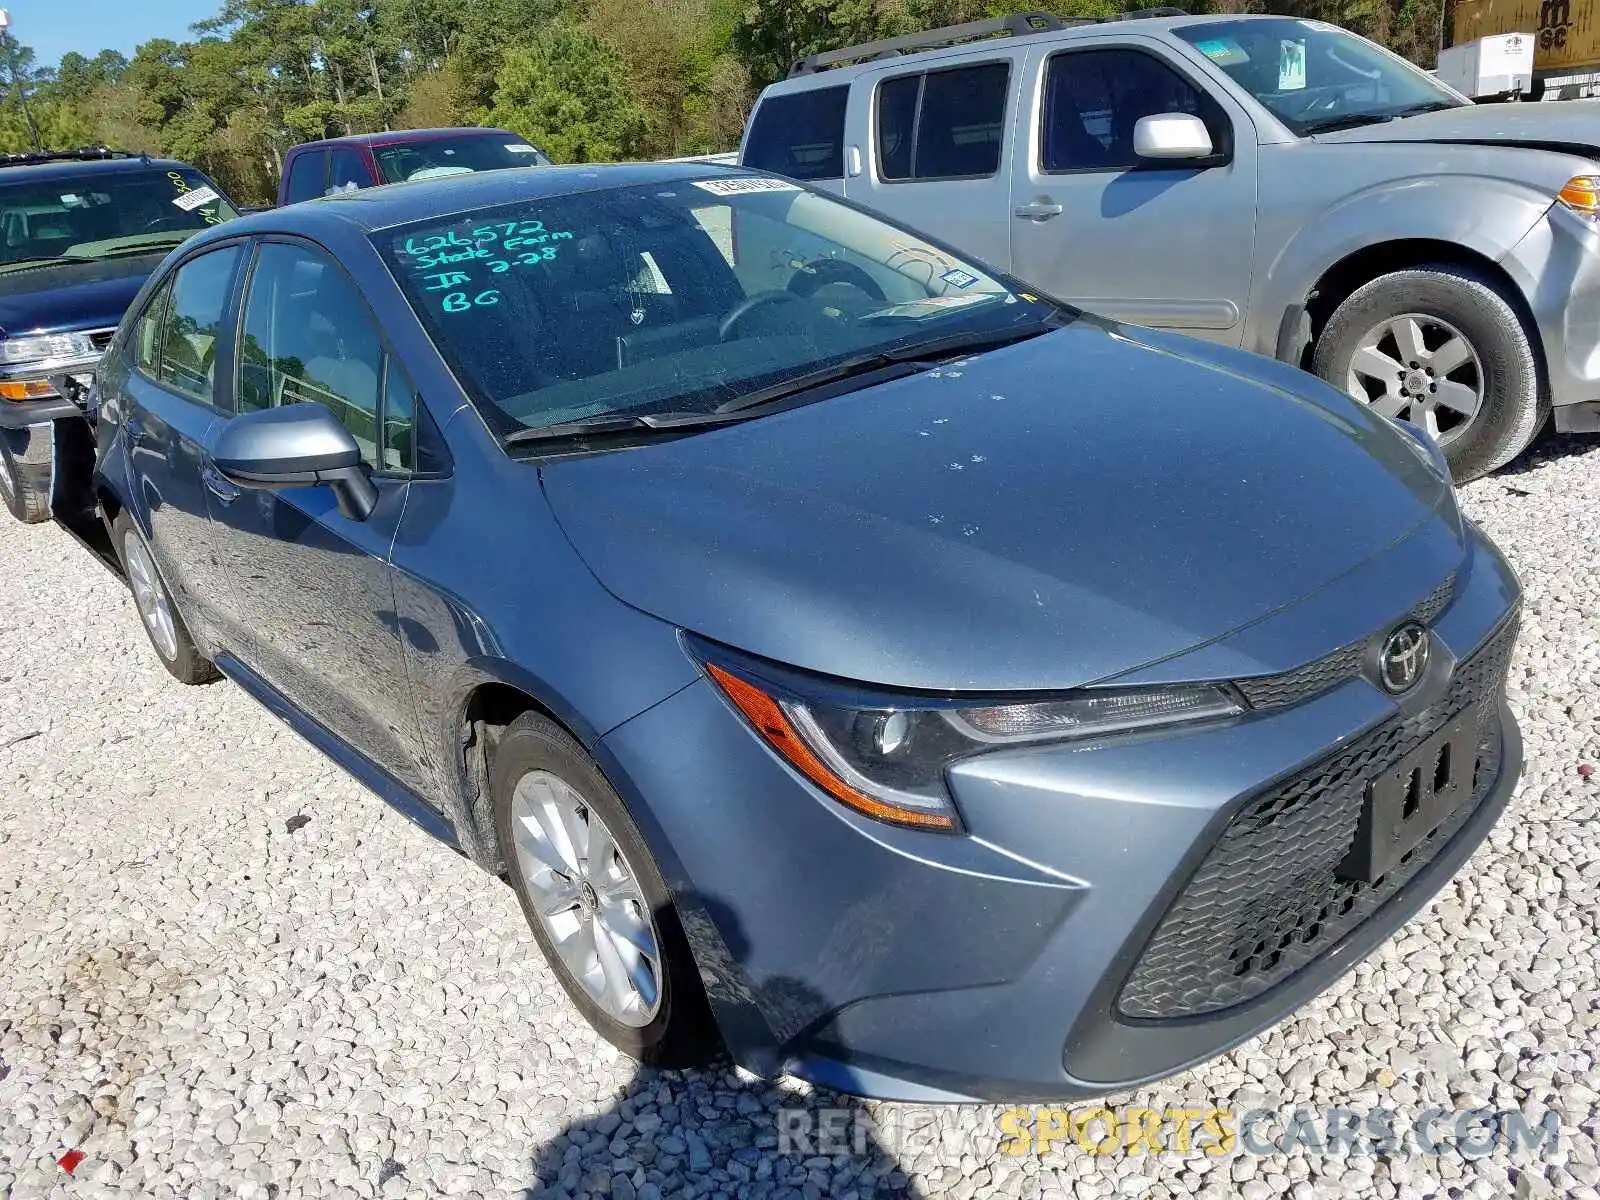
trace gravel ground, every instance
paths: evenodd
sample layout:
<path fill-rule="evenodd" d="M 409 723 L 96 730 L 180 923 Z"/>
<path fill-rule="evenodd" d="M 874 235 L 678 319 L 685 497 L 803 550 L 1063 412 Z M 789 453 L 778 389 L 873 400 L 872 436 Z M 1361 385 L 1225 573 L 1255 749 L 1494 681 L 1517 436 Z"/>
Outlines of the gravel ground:
<path fill-rule="evenodd" d="M 0 1197 L 95 1196 L 215 1197 L 601 1195 L 640 1200 L 677 1194 L 1110 1196 L 1597 1196 L 1600 986 L 1597 976 L 1598 780 L 1580 777 L 1579 764 L 1600 759 L 1595 679 L 1600 659 L 1600 443 L 1555 439 L 1501 475 L 1465 488 L 1465 506 L 1508 550 L 1528 584 L 1525 627 L 1510 686 L 1527 737 L 1528 769 L 1513 808 L 1465 872 L 1397 938 L 1310 1008 L 1217 1062 L 1121 1100 L 1147 1106 L 1399 1109 L 1401 1124 L 1429 1105 L 1554 1113 L 1562 1129 L 1555 1151 L 1419 1154 L 1086 1154 L 1067 1143 L 1042 1156 L 1000 1153 L 999 1109 L 870 1105 L 741 1079 L 727 1068 L 687 1074 L 640 1073 L 579 1023 L 538 955 L 510 893 L 408 825 L 228 684 L 185 690 L 160 671 L 122 588 L 57 529 L 0 523 L 0 605 L 9 635 L 0 671 Z M 875 1135 L 842 1157 L 778 1151 L 780 1108 L 833 1109 Z M 71 1150 L 83 1155 L 71 1174 L 57 1161 Z"/>

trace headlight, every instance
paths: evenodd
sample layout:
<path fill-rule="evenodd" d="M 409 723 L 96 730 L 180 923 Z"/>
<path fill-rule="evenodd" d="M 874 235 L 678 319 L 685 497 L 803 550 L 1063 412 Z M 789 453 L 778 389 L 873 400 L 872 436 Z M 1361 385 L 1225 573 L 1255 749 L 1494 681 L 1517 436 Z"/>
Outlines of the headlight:
<path fill-rule="evenodd" d="M 1231 717 L 1244 711 L 1244 704 L 1223 688 L 1203 684 L 1149 689 L 1088 689 L 1039 701 L 976 704 L 962 701 L 908 699 L 902 703 L 856 703 L 836 694 L 833 685 L 819 684 L 812 688 L 790 676 L 781 683 L 734 666 L 708 662 L 705 667 L 712 680 L 774 750 L 832 798 L 875 819 L 930 829 L 955 830 L 959 823 L 945 780 L 946 769 L 958 761 L 1002 746 L 1081 739 Z"/>
<path fill-rule="evenodd" d="M 45 360 L 86 357 L 96 352 L 87 334 L 68 333 L 63 334 L 33 335 L 0 340 L 0 364 L 21 364 Z"/>

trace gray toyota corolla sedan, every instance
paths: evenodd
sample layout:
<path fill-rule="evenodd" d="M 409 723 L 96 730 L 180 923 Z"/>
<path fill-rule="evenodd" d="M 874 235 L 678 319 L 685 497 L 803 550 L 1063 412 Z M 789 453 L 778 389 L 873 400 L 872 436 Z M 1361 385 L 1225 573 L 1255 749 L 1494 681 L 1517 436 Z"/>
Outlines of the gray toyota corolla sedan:
<path fill-rule="evenodd" d="M 1517 782 L 1521 744 L 1503 697 L 1520 587 L 1500 553 L 1459 514 L 1438 448 L 1286 365 L 1077 313 L 933 241 L 775 176 L 682 164 L 513 171 L 379 188 L 244 218 L 190 240 L 155 275 L 119 330 L 100 377 L 99 497 L 155 652 L 186 683 L 226 674 L 426 830 L 510 882 L 571 1000 L 605 1037 L 640 1059 L 683 1065 L 723 1044 L 743 1066 L 893 1099 L 1068 1098 L 1172 1073 L 1279 1020 L 1347 970 L 1435 893 L 1482 840 Z"/>

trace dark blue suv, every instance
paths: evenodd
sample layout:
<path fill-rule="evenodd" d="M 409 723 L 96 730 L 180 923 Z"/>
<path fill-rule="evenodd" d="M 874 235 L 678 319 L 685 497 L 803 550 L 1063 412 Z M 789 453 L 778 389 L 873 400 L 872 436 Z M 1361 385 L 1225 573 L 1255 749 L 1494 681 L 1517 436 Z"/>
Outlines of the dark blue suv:
<path fill-rule="evenodd" d="M 37 523 L 52 515 L 52 486 L 58 510 L 88 499 L 93 440 L 83 420 L 92 370 L 139 287 L 169 251 L 196 232 L 238 215 L 217 185 L 189 164 L 102 149 L 0 157 L 0 497 L 18 520 Z"/>

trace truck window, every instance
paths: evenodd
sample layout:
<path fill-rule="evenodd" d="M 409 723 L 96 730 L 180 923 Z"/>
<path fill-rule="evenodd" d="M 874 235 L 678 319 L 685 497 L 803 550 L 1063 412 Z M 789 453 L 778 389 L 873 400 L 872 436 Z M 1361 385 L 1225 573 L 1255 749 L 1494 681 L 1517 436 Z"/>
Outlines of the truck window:
<path fill-rule="evenodd" d="M 847 84 L 771 97 L 761 102 L 753 118 L 742 157 L 744 165 L 804 180 L 842 179 L 844 126 L 848 92 Z"/>
<path fill-rule="evenodd" d="M 1133 146 L 1134 127 L 1141 117 L 1173 112 L 1200 115 L 1211 129 L 1214 145 L 1225 145 L 1217 123 L 1198 90 L 1175 71 L 1150 54 L 1130 49 L 1107 49 L 1060 53 L 1049 61 L 1042 116 L 1041 167 L 1046 173 L 1131 168 L 1137 161 Z"/>
<path fill-rule="evenodd" d="M 321 196 L 325 193 L 328 165 L 328 152 L 320 149 L 297 154 L 291 161 L 284 194 L 284 204 L 291 204 Z"/>
<path fill-rule="evenodd" d="M 887 180 L 974 178 L 994 176 L 1000 165 L 1010 65 L 1000 62 L 893 78 L 878 86 L 876 129 L 880 178 Z"/>
<path fill-rule="evenodd" d="M 329 193 L 367 187 L 372 184 L 371 173 L 361 152 L 355 149 L 339 148 L 332 152 L 327 189 Z"/>

